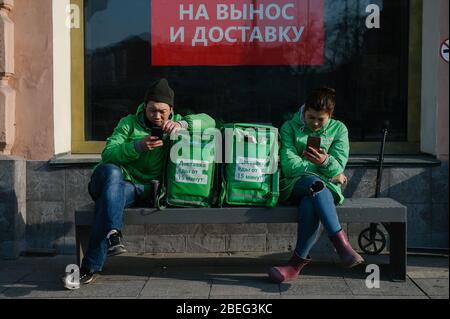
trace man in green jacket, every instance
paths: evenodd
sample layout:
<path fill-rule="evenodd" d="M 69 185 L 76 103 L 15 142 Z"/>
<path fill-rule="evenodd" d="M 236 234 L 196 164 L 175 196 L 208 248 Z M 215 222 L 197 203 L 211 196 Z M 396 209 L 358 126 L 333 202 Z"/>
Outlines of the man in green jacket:
<path fill-rule="evenodd" d="M 83 260 L 80 275 L 80 283 L 85 284 L 92 282 L 95 274 L 101 271 L 107 256 L 113 256 L 127 252 L 122 242 L 123 211 L 137 202 L 150 197 L 152 181 L 157 181 L 161 180 L 169 145 L 170 135 L 181 129 L 192 131 L 195 126 L 201 129 L 212 128 L 216 125 L 214 119 L 205 114 L 181 116 L 174 113 L 174 93 L 165 78 L 152 83 L 148 91 L 143 104 L 139 106 L 136 114 L 128 116 L 120 120 L 111 137 L 107 139 L 106 146 L 102 153 L 102 160 L 95 168 L 88 187 L 89 193 L 96 204 L 95 217 L 87 253 Z"/>
<path fill-rule="evenodd" d="M 335 90 L 328 88 L 320 88 L 313 91 L 300 111 L 294 115 L 293 119 L 285 123 L 281 129 L 281 167 L 283 177 L 280 182 L 280 200 L 297 205 L 299 214 L 298 237 L 295 251 L 290 261 L 284 266 L 273 267 L 269 273 L 270 278 L 277 283 L 293 280 L 297 278 L 302 268 L 310 262 L 309 252 L 320 234 L 320 222 L 324 226 L 345 267 L 353 267 L 363 262 L 363 258 L 353 250 L 344 231 L 340 225 L 335 206 L 342 204 L 344 200 L 340 186 L 347 181 L 343 174 L 349 157 L 349 149 L 348 130 L 343 123 L 332 118 L 335 106 Z M 310 137 L 321 140 L 316 149 L 307 144 Z"/>

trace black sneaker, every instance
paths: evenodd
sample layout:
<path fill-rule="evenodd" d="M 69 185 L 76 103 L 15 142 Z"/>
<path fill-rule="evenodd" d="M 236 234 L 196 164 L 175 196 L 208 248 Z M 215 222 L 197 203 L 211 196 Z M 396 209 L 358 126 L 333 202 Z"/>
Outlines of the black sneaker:
<path fill-rule="evenodd" d="M 108 238 L 108 256 L 116 256 L 127 252 L 122 242 L 122 236 L 120 232 L 117 232 L 113 234 Z"/>
<path fill-rule="evenodd" d="M 96 274 L 94 272 L 90 272 L 90 271 L 84 268 L 81 268 L 80 273 L 80 285 L 86 285 L 93 282 L 96 278 Z"/>

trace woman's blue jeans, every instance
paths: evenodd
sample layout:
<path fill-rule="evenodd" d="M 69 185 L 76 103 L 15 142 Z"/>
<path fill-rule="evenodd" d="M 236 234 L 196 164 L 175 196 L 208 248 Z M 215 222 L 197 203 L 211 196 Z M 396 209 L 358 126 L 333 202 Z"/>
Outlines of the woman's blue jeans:
<path fill-rule="evenodd" d="M 140 199 L 144 191 L 143 185 L 136 185 L 130 182 L 125 181 L 121 169 L 113 164 L 105 164 L 96 168 L 91 178 L 88 188 L 89 193 L 95 202 L 95 216 L 91 231 L 90 239 L 87 252 L 82 262 L 82 266 L 92 272 L 101 272 L 106 259 L 108 247 L 106 236 L 113 229 L 121 231 L 123 226 L 123 215 L 124 209 L 132 206 Z"/>
<path fill-rule="evenodd" d="M 295 186 L 291 197 L 294 203 L 298 204 L 299 219 L 296 252 L 301 258 L 307 258 L 310 251 L 320 236 L 320 223 L 322 223 L 329 236 L 335 235 L 342 229 L 339 222 L 333 196 L 331 192 L 319 177 L 313 176 L 305 176 L 298 181 Z"/>

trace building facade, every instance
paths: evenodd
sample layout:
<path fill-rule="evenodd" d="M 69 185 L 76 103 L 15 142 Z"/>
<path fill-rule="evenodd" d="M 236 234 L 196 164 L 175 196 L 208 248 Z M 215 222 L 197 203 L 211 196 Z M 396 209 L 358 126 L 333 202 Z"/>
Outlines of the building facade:
<path fill-rule="evenodd" d="M 389 120 L 386 166 L 383 176 L 382 195 L 391 197 L 408 206 L 408 247 L 413 248 L 448 248 L 448 63 L 441 54 L 441 47 L 448 38 L 448 0 L 353 0 L 237 1 L 235 7 L 222 8 L 221 15 L 213 18 L 211 2 L 203 9 L 197 6 L 171 7 L 181 1 L 136 0 L 129 3 L 117 0 L 0 0 L 0 254 L 4 257 L 16 257 L 24 252 L 75 253 L 73 208 L 90 202 L 87 186 L 93 165 L 98 162 L 105 141 L 121 117 L 135 112 L 150 81 L 157 77 L 167 77 L 176 92 L 176 107 L 179 113 L 206 112 L 222 122 L 247 122 L 270 123 L 279 127 L 296 112 L 312 88 L 325 85 L 337 88 L 338 102 L 335 116 L 349 126 L 351 142 L 351 157 L 346 173 L 351 179 L 345 190 L 346 197 L 371 197 L 375 196 L 376 160 L 383 123 Z M 126 227 L 125 234 L 130 250 L 140 252 L 277 252 L 289 250 L 295 241 L 296 225 L 206 225 L 191 227 L 174 225 L 170 226 Z M 366 225 L 348 224 L 348 231 L 353 241 Z M 317 249 L 326 252 L 328 248 L 325 240 Z M 181 41 L 180 27 L 185 27 L 185 40 Z"/>

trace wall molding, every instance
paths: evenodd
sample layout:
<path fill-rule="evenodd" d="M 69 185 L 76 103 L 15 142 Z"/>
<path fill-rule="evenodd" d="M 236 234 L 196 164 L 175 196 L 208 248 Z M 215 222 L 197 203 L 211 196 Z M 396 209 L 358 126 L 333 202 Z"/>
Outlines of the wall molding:
<path fill-rule="evenodd" d="M 14 76 L 14 22 L 10 19 L 9 15 L 14 8 L 14 0 L 0 0 L 0 154 L 10 155 L 15 139 L 15 111 L 16 107 L 15 103 L 16 99 L 16 91 L 10 86 L 10 81 Z"/>

